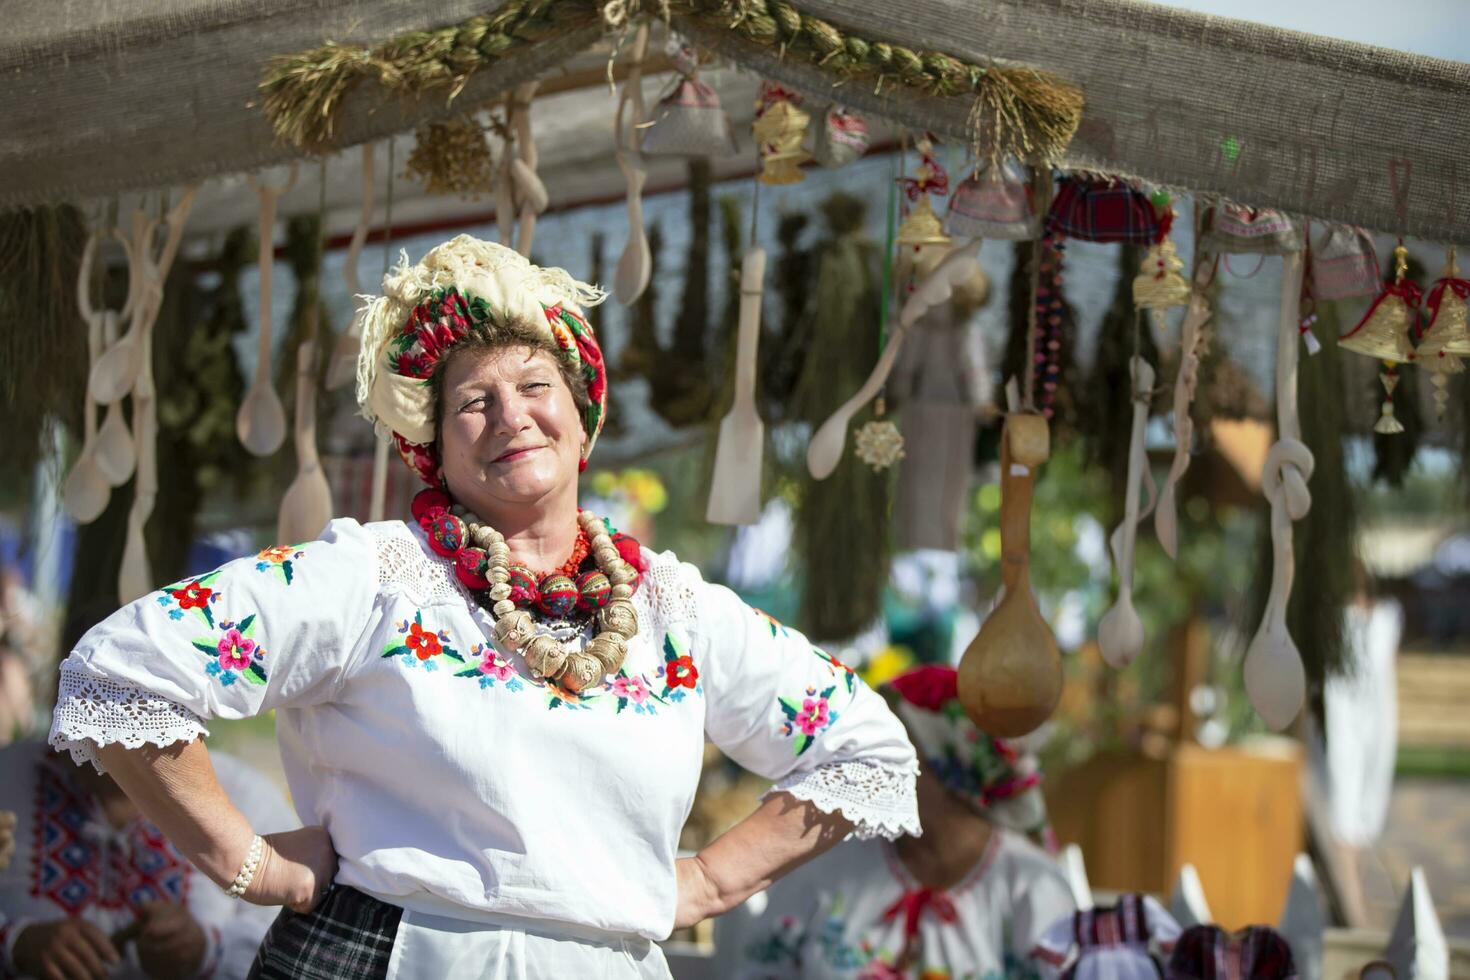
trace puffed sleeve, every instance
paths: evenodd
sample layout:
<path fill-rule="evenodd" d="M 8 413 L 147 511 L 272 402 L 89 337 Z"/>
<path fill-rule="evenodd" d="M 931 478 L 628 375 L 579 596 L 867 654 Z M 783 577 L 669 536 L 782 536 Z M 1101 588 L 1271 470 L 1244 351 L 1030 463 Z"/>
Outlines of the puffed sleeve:
<path fill-rule="evenodd" d="M 1149 896 L 1143 896 L 1143 912 L 1149 936 L 1162 952 L 1166 954 L 1171 951 L 1183 930 L 1180 925 L 1161 903 Z"/>
<path fill-rule="evenodd" d="M 1016 843 L 1022 854 L 1011 884 L 1011 907 L 1008 913 L 1008 928 L 1006 958 L 1007 976 L 1011 975 L 1010 964 L 1024 963 L 1032 956 L 1039 972 L 1027 969 L 1016 971 L 1019 976 L 1053 976 L 1058 957 L 1035 956 L 1034 951 L 1050 947 L 1055 952 L 1060 944 L 1062 957 L 1072 940 L 1071 926 L 1075 903 L 1065 876 L 1059 866 L 1043 852 L 1018 839 Z M 1059 936 L 1049 931 L 1055 924 L 1064 926 Z"/>
<path fill-rule="evenodd" d="M 684 565 L 686 580 L 692 593 L 695 616 L 690 628 L 693 653 L 706 689 L 706 731 L 711 741 L 740 765 L 775 782 L 772 791 L 788 792 L 828 813 L 840 812 L 855 824 L 854 836 L 892 838 L 920 833 L 915 797 L 916 755 L 902 726 L 881 698 L 849 668 L 793 630 L 745 604 L 730 589 L 703 581 L 693 566 Z"/>
<path fill-rule="evenodd" d="M 1077 912 L 1069 912 L 1060 916 L 1050 923 L 1044 925 L 1043 931 L 1036 937 L 1029 955 L 1034 959 L 1054 969 L 1059 969 L 1066 963 L 1075 944 L 1076 931 L 1075 924 Z"/>
<path fill-rule="evenodd" d="M 87 632 L 61 666 L 50 743 L 96 765 L 96 747 L 119 742 L 133 749 L 146 744 L 163 746 L 207 735 L 209 719 L 240 719 L 281 707 L 296 707 L 331 701 L 344 679 L 374 615 L 378 584 L 376 548 L 372 535 L 354 520 L 338 519 L 329 524 L 318 541 L 274 548 L 229 563 L 211 572 L 179 581 L 126 605 Z"/>

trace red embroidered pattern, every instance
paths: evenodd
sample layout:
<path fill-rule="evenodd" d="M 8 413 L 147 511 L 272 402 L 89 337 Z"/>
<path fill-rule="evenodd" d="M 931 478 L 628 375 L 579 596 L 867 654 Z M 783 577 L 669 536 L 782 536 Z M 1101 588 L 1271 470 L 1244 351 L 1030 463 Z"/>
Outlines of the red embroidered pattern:
<path fill-rule="evenodd" d="M 127 841 L 124 846 L 100 846 L 86 837 L 83 827 L 98 820 L 93 801 L 50 765 L 39 765 L 34 807 L 31 896 L 49 900 L 73 919 L 93 905 L 111 909 L 127 907 L 136 914 L 142 904 L 161 901 L 182 905 L 187 899 L 193 868 L 154 825 L 141 819 L 119 833 Z"/>

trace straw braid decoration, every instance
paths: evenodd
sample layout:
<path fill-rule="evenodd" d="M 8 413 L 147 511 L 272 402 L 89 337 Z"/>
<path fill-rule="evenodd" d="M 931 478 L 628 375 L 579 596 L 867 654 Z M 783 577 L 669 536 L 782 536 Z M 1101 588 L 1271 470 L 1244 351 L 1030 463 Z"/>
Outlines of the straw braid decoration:
<path fill-rule="evenodd" d="M 1080 122 L 1084 96 L 1077 86 L 1049 73 L 1027 67 L 973 64 L 940 52 L 917 50 L 862 36 L 805 13 L 784 0 L 660 0 L 660 12 L 735 33 L 744 40 L 800 60 L 846 80 L 873 79 L 876 89 L 895 84 L 935 97 L 973 97 L 969 124 L 976 149 L 993 158 L 1012 156 L 1039 163 L 1056 161 L 1068 145 Z M 510 52 L 594 22 L 606 27 L 627 20 L 626 0 L 509 0 L 493 12 L 429 31 L 406 32 L 371 48 L 333 43 L 314 50 L 271 59 L 261 85 L 265 109 L 279 138 L 305 150 L 319 150 L 332 143 L 334 117 L 347 90 L 360 79 L 375 80 L 386 89 L 411 97 L 446 87 L 452 101 L 477 69 L 488 67 Z"/>

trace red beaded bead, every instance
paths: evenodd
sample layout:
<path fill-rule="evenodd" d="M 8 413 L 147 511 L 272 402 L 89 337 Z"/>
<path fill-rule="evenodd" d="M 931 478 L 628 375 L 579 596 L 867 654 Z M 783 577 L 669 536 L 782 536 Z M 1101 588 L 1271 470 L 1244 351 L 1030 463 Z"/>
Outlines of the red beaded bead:
<path fill-rule="evenodd" d="M 605 606 L 610 599 L 611 583 L 607 576 L 599 571 L 589 571 L 579 576 L 576 581 L 579 598 L 577 610 L 584 613 L 591 613 Z"/>
<path fill-rule="evenodd" d="M 558 574 L 553 574 L 543 579 L 539 585 L 540 596 L 537 605 L 541 612 L 552 618 L 564 618 L 572 613 L 576 606 L 579 598 L 577 587 L 569 577 Z"/>
<path fill-rule="evenodd" d="M 468 535 L 467 527 L 461 519 L 452 513 L 444 512 L 431 518 L 426 529 L 431 548 L 438 554 L 453 559 L 466 544 Z"/>
<path fill-rule="evenodd" d="M 477 547 L 467 547 L 460 550 L 456 558 L 455 572 L 460 581 L 470 589 L 481 590 L 489 587 L 488 575 L 489 565 L 489 557 L 487 552 Z"/>

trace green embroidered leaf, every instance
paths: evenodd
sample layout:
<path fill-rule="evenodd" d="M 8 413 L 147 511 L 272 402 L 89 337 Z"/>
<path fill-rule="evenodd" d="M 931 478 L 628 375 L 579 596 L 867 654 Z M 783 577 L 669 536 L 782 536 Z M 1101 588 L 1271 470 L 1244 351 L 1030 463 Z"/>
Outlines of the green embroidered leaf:
<path fill-rule="evenodd" d="M 209 656 L 214 657 L 218 655 L 218 649 L 216 644 L 197 639 L 191 642 L 195 648 Z"/>
<path fill-rule="evenodd" d="M 385 658 L 403 654 L 408 650 L 407 645 L 399 644 L 401 645 L 387 647 L 381 656 Z"/>
<path fill-rule="evenodd" d="M 258 685 L 265 685 L 267 682 L 267 675 L 263 668 L 257 663 L 252 662 L 246 670 L 241 673 L 243 678 L 249 682 Z"/>
<path fill-rule="evenodd" d="M 552 697 L 548 706 L 548 710 L 554 709 L 560 706 L 563 702 L 558 698 Z"/>
<path fill-rule="evenodd" d="M 829 699 L 835 691 L 836 687 L 834 684 L 820 692 L 819 696 L 825 699 Z"/>
<path fill-rule="evenodd" d="M 683 637 L 677 637 L 671 632 L 666 632 L 663 645 L 665 661 L 672 662 L 687 653 L 687 644 Z"/>
<path fill-rule="evenodd" d="M 453 676 L 460 678 L 466 678 L 473 677 L 479 674 L 479 667 L 472 667 L 470 668 L 456 672 Z"/>
<path fill-rule="evenodd" d="M 256 620 L 256 615 L 252 613 L 244 618 L 238 625 L 237 628 L 242 635 L 249 636 L 253 636 L 251 629 Z"/>
<path fill-rule="evenodd" d="M 465 658 L 452 648 L 445 646 L 441 646 L 441 654 L 446 657 L 460 663 L 465 663 Z"/>
<path fill-rule="evenodd" d="M 286 560 L 281 563 L 281 568 L 284 576 L 285 584 L 290 585 L 293 579 L 293 570 L 291 560 Z"/>
<path fill-rule="evenodd" d="M 800 712 L 800 706 L 785 698 L 778 698 L 779 704 L 784 715 L 789 719 L 794 720 Z"/>
<path fill-rule="evenodd" d="M 421 611 L 415 610 L 414 622 L 421 627 L 422 627 Z"/>
<path fill-rule="evenodd" d="M 616 713 L 621 713 L 626 707 L 628 702 L 627 698 L 621 697 L 617 699 L 617 708 Z"/>
<path fill-rule="evenodd" d="M 795 739 L 795 755 L 800 756 L 810 747 L 814 740 L 812 736 L 802 734 Z"/>
<path fill-rule="evenodd" d="M 207 604 L 198 608 L 198 612 L 210 628 L 214 628 L 214 620 L 211 612 Z"/>

